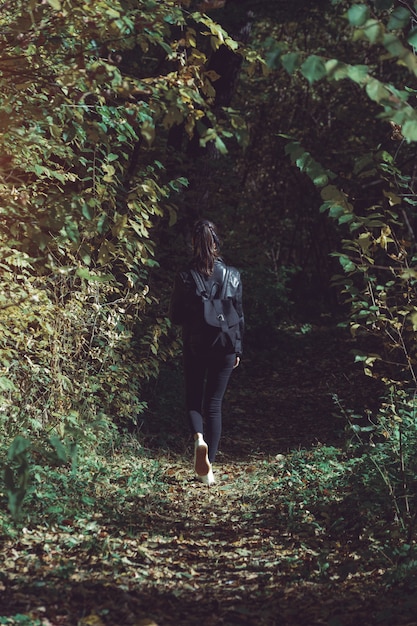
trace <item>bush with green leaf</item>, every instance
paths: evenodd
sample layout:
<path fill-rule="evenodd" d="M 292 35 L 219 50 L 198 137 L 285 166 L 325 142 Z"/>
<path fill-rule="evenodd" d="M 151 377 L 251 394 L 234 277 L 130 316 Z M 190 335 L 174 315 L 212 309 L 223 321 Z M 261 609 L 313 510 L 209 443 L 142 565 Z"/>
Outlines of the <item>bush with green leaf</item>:
<path fill-rule="evenodd" d="M 337 157 L 334 164 L 318 144 L 303 145 L 302 139 L 293 133 L 286 147 L 286 153 L 299 170 L 308 176 L 320 192 L 322 213 L 329 216 L 336 226 L 341 242 L 332 254 L 339 262 L 340 269 L 333 281 L 340 300 L 349 306 L 346 325 L 357 342 L 356 361 L 363 364 L 365 373 L 378 378 L 385 384 L 386 395 L 376 416 L 354 416 L 342 407 L 342 412 L 362 449 L 360 482 L 381 514 L 401 526 L 401 542 L 406 546 L 414 537 L 417 515 L 414 484 L 417 477 L 415 461 L 416 425 L 415 415 L 417 382 L 416 369 L 417 312 L 415 263 L 417 258 L 415 241 L 416 207 L 414 159 L 417 136 L 417 114 L 413 84 L 417 71 L 413 22 L 416 10 L 410 5 L 400 7 L 388 0 L 375 3 L 335 2 L 336 9 L 344 12 L 344 18 L 351 29 L 352 47 L 363 58 L 360 64 L 319 54 L 308 56 L 304 51 L 291 48 L 290 42 L 283 42 L 274 58 L 296 80 L 305 79 L 318 99 L 343 89 L 348 80 L 360 99 L 365 94 L 370 101 L 366 114 L 372 113 L 374 134 L 359 126 L 344 143 L 343 159 Z M 339 117 L 344 111 L 340 108 L 334 113 Z"/>
<path fill-rule="evenodd" d="M 3 448 L 16 451 L 22 436 L 31 440 L 42 456 L 50 447 L 51 436 L 69 444 L 97 445 L 118 427 L 135 422 L 146 406 L 142 387 L 158 373 L 160 363 L 177 351 L 175 338 L 168 337 L 170 325 L 152 287 L 152 273 L 158 268 L 153 231 L 165 213 L 175 222 L 176 206 L 167 203 L 188 184 L 184 176 L 171 177 L 164 166 L 168 130 L 183 124 L 188 137 L 196 136 L 201 145 L 213 144 L 223 153 L 231 136 L 230 125 L 213 110 L 215 77 L 207 69 L 209 53 L 222 45 L 242 55 L 246 53 L 220 25 L 188 3 L 136 1 L 56 0 L 31 4 L 21 0 L 4 5 L 0 18 L 0 262 L 2 271 L 0 279 L 0 443 Z M 13 510 L 18 512 L 27 481 L 19 482 L 28 467 L 6 471 L 9 495 L 16 499 Z M 25 464 L 26 451 L 22 451 L 21 467 Z"/>

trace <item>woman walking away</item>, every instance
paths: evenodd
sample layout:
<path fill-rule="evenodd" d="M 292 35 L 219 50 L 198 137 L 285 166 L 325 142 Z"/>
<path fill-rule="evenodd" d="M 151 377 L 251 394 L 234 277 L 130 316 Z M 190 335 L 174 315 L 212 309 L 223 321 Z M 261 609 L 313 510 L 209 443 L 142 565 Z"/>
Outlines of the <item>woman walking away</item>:
<path fill-rule="evenodd" d="M 210 220 L 202 219 L 195 224 L 192 240 L 193 256 L 188 267 L 176 276 L 170 304 L 170 318 L 172 323 L 182 325 L 184 372 L 185 376 L 186 408 L 192 433 L 194 437 L 194 470 L 200 481 L 207 485 L 215 483 L 212 466 L 219 446 L 222 424 L 222 401 L 233 369 L 239 365 L 241 355 L 244 320 L 242 305 L 242 285 L 239 271 L 235 267 L 227 266 L 220 256 L 220 243 L 215 225 Z"/>

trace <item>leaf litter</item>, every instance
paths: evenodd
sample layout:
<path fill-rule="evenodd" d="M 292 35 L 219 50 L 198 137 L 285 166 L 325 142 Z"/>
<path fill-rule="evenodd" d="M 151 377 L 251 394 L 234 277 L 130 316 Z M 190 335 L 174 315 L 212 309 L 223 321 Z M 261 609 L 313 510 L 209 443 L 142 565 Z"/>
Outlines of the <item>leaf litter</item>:
<path fill-rule="evenodd" d="M 90 507 L 62 507 L 60 514 L 41 515 L 34 509 L 20 529 L 13 529 L 1 518 L 0 624 L 26 624 L 46 626 L 162 626 L 166 625 L 199 626 L 295 626 L 300 624 L 338 626 L 371 625 L 394 626 L 413 625 L 417 601 L 414 581 L 405 577 L 397 584 L 392 574 L 398 563 L 386 547 L 396 542 L 396 521 L 371 517 L 367 501 L 356 497 L 350 481 L 358 465 L 335 443 L 341 432 L 332 419 L 317 418 L 317 406 L 324 407 L 318 398 L 323 379 L 323 367 L 335 372 L 333 360 L 321 355 L 321 371 L 302 383 L 296 366 L 288 389 L 267 386 L 263 370 L 253 370 L 232 387 L 227 404 L 228 412 L 235 401 L 243 405 L 239 387 L 253 389 L 244 402 L 247 419 L 240 417 L 237 425 L 225 419 L 224 445 L 215 468 L 217 483 L 209 488 L 194 480 L 188 457 L 158 449 L 146 458 L 125 450 L 107 460 L 107 470 L 95 478 Z M 286 420 L 296 405 L 305 409 L 305 419 L 285 429 L 281 420 L 265 420 L 279 407 Z M 316 404 L 302 401 L 312 393 L 315 384 Z M 266 421 L 272 426 L 264 438 Z"/>

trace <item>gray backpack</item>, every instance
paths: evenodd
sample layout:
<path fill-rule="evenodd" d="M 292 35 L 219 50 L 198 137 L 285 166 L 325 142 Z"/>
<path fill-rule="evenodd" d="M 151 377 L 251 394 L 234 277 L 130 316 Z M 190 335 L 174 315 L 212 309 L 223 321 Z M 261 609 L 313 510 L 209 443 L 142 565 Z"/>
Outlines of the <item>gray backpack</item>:
<path fill-rule="evenodd" d="M 199 273 L 194 270 L 190 270 L 197 288 L 196 293 L 200 296 L 203 303 L 204 317 L 205 321 L 209 326 L 218 327 L 224 332 L 228 334 L 231 329 L 239 324 L 239 316 L 235 308 L 231 298 L 225 298 L 225 290 L 227 283 L 230 270 L 227 267 L 224 281 L 218 295 L 218 288 L 221 286 L 217 283 L 214 283 L 209 290 L 209 286 Z"/>

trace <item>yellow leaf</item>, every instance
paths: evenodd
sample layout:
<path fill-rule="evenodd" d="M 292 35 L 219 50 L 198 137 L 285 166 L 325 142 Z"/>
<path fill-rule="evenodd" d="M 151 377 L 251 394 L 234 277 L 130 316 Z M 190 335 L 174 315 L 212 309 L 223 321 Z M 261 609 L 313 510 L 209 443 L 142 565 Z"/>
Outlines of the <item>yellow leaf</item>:
<path fill-rule="evenodd" d="M 414 312 L 410 315 L 411 323 L 412 321 L 413 331 L 417 332 L 417 312 Z"/>
<path fill-rule="evenodd" d="M 401 204 L 401 198 L 396 194 L 390 191 L 383 191 L 383 195 L 388 199 L 390 206 Z"/>
<path fill-rule="evenodd" d="M 122 234 L 125 229 L 127 225 L 127 215 L 118 215 L 112 228 L 112 234 L 118 237 Z"/>
<path fill-rule="evenodd" d="M 361 248 L 362 252 L 366 253 L 368 252 L 372 242 L 372 237 L 371 237 L 370 233 L 361 233 L 358 239 L 358 243 Z"/>
<path fill-rule="evenodd" d="M 229 48 L 233 50 L 237 50 L 239 46 L 238 42 L 230 38 L 226 38 L 225 40 L 226 46 L 227 44 Z"/>
<path fill-rule="evenodd" d="M 354 209 L 351 203 L 349 203 L 347 195 L 342 191 L 338 189 L 335 185 L 328 185 L 322 189 L 320 193 L 321 196 L 324 201 L 332 201 L 336 205 L 338 205 L 342 207 L 346 210 L 350 212 Z"/>

